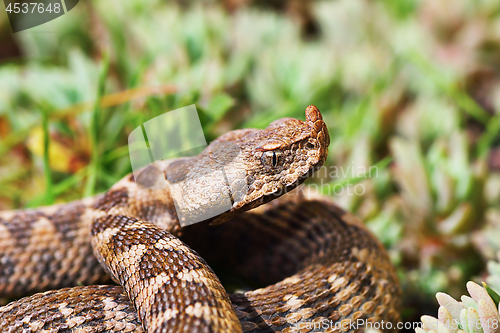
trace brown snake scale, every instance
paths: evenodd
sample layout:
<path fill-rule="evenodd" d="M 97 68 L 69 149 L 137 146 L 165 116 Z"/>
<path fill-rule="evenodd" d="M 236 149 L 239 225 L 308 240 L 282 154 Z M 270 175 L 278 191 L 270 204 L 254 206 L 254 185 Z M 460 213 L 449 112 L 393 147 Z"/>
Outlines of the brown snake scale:
<path fill-rule="evenodd" d="M 113 186 L 106 194 L 76 202 L 36 209 L 0 212 L 0 298 L 15 298 L 32 295 L 0 307 L 0 331 L 5 332 L 153 332 L 326 332 L 363 330 L 348 324 L 361 320 L 396 323 L 399 319 L 400 290 L 394 269 L 381 245 L 354 216 L 341 210 L 325 197 L 306 198 L 300 194 L 288 194 L 269 202 L 296 187 L 322 165 L 326 159 L 330 135 L 317 107 L 309 106 L 306 110 L 306 121 L 286 118 L 275 121 L 263 130 L 248 129 L 232 131 L 220 137 L 196 157 L 158 162 L 144 169 L 137 180 L 129 175 Z M 240 197 L 232 196 L 232 209 L 203 222 L 181 228 L 175 209 L 179 199 L 184 201 L 187 214 L 198 214 L 191 207 L 208 207 L 206 203 L 217 204 L 222 200 L 219 192 L 227 188 L 234 189 L 243 180 L 248 189 Z M 226 184 L 211 178 L 210 167 L 221 163 L 228 168 Z M 221 278 L 230 287 L 239 289 L 230 296 L 211 267 L 222 271 Z M 238 148 L 239 154 L 227 159 L 229 146 Z M 109 276 L 121 286 L 95 285 L 110 282 Z M 268 202 L 270 203 L 249 212 L 238 214 Z"/>

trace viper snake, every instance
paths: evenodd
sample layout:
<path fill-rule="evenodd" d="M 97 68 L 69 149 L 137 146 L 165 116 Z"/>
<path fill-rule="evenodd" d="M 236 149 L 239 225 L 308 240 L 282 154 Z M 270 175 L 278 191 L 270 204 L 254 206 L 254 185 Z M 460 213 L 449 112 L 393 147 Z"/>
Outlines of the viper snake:
<path fill-rule="evenodd" d="M 298 186 L 325 162 L 330 141 L 328 130 L 319 110 L 313 106 L 308 106 L 305 121 L 289 118 L 276 120 L 263 130 L 247 129 L 231 131 L 219 137 L 197 156 L 157 162 L 143 169 L 138 178 L 129 174 L 104 194 L 74 202 L 35 209 L 0 212 L 0 298 L 21 298 L 0 308 L 0 331 L 7 332 L 314 332 L 362 331 L 362 327 L 350 324 L 362 322 L 397 322 L 399 318 L 400 290 L 395 271 L 384 249 L 357 218 L 333 204 L 327 197 L 307 196 L 302 192 L 283 195 Z M 198 214 L 224 199 L 221 193 L 236 189 L 245 191 L 231 198 L 230 209 L 202 222 L 181 228 L 178 206 L 183 206 L 183 215 Z M 213 175 L 214 166 L 226 168 L 224 181 Z M 221 280 L 236 289 L 236 293 L 228 294 Z M 222 272 L 220 279 L 211 267 Z M 238 154 L 231 153 L 236 146 Z M 110 278 L 118 284 L 112 286 Z"/>

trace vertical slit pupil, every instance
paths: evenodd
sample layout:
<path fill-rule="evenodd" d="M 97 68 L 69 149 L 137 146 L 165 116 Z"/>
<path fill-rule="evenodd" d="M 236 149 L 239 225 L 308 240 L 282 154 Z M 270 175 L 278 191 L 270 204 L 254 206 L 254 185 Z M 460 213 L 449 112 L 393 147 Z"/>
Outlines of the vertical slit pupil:
<path fill-rule="evenodd" d="M 272 164 L 274 168 L 277 164 L 277 157 L 275 152 L 273 150 L 272 163 Z"/>

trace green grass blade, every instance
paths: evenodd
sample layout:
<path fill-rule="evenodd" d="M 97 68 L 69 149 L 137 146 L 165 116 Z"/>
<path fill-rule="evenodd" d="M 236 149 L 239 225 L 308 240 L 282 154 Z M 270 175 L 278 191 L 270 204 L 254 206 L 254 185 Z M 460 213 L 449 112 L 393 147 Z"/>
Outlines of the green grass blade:
<path fill-rule="evenodd" d="M 365 172 L 362 176 L 346 178 L 340 180 L 327 183 L 328 186 L 322 186 L 322 191 L 321 189 L 322 194 L 328 194 L 328 191 L 323 189 L 339 186 L 354 185 L 360 182 L 365 179 L 373 177 L 372 169 L 378 170 L 382 170 L 388 167 L 391 162 L 394 159 L 390 156 L 388 156 L 378 162 L 373 166 L 374 168 L 370 167 L 368 172 Z"/>
<path fill-rule="evenodd" d="M 43 154 L 44 178 L 45 180 L 45 189 L 44 204 L 50 205 L 54 203 L 53 184 L 50 165 L 50 157 L 49 153 L 50 145 L 50 135 L 49 128 L 48 111 L 46 108 L 42 108 L 41 114 L 42 118 L 43 138 L 43 145 L 44 149 Z"/>
<path fill-rule="evenodd" d="M 99 163 L 100 155 L 98 147 L 99 115 L 101 108 L 100 101 L 105 92 L 105 84 L 109 68 L 109 56 L 106 52 L 103 57 L 103 61 L 101 67 L 98 84 L 97 94 L 92 113 L 90 128 L 90 141 L 91 159 L 89 167 L 87 170 L 87 181 L 85 185 L 84 196 L 92 196 L 95 192 Z"/>

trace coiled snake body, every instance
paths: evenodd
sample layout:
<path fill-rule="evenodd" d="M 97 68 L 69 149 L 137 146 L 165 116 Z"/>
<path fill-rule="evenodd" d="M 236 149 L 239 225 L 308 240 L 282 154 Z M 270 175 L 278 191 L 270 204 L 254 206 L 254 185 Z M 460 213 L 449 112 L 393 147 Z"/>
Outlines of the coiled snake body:
<path fill-rule="evenodd" d="M 0 331 L 5 332 L 216 332 L 325 332 L 361 330 L 360 322 L 397 322 L 400 291 L 394 269 L 382 247 L 358 220 L 323 197 L 307 199 L 301 195 L 286 195 L 253 211 L 235 215 L 270 201 L 297 186 L 322 165 L 326 158 L 329 139 L 327 128 L 317 107 L 309 106 L 306 110 L 306 121 L 286 118 L 275 121 L 264 130 L 244 129 L 230 132 L 220 137 L 196 157 L 166 161 L 147 167 L 137 179 L 128 175 L 103 195 L 67 204 L 29 210 L 0 212 L 0 297 L 19 297 L 40 292 L 0 307 Z M 204 222 L 181 228 L 173 200 L 189 201 L 187 212 L 206 197 L 199 194 L 206 190 L 211 201 L 218 202 L 220 189 L 232 184 L 214 184 L 210 174 L 202 172 L 213 163 L 224 161 L 228 144 L 239 149 L 238 157 L 233 157 L 228 169 L 235 181 L 244 181 L 248 188 L 242 196 L 232 198 L 231 209 Z M 267 287 L 229 295 L 207 262 L 247 281 Z M 92 285 L 109 282 L 108 275 L 121 286 Z M 166 182 L 166 187 L 154 186 L 157 182 Z M 193 190 L 197 183 L 202 189 Z"/>

